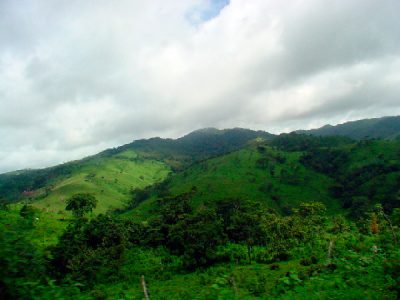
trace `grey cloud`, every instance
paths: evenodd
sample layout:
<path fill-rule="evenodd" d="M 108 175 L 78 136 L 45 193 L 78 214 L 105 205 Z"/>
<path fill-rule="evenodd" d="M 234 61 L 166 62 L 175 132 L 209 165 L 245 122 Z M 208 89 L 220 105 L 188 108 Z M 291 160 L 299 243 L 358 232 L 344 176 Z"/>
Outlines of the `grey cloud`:
<path fill-rule="evenodd" d="M 397 12 L 400 7 L 399 1 L 384 1 L 385 3 L 370 0 L 364 1 L 337 1 L 327 2 L 315 1 L 304 9 L 304 13 L 294 17 L 283 36 L 285 49 L 290 49 L 290 54 L 286 57 L 289 61 L 286 65 L 291 72 L 298 73 L 303 75 L 315 71 L 337 67 L 345 66 L 376 58 L 381 58 L 388 54 L 399 54 L 400 39 L 396 38 L 400 35 L 398 16 Z"/>
<path fill-rule="evenodd" d="M 5 0 L 0 2 L 0 126 L 0 172 L 25 167 L 40 167 L 80 157 L 139 138 L 155 136 L 176 137 L 196 128 L 214 126 L 222 128 L 240 126 L 277 132 L 344 121 L 361 117 L 373 117 L 400 112 L 399 94 L 400 90 L 400 20 L 398 16 L 400 2 L 396 0 L 360 0 L 324 2 L 313 0 L 299 1 L 233 0 L 211 19 L 195 24 L 187 18 L 191 11 L 210 6 L 209 0 L 171 1 L 94 1 Z"/>

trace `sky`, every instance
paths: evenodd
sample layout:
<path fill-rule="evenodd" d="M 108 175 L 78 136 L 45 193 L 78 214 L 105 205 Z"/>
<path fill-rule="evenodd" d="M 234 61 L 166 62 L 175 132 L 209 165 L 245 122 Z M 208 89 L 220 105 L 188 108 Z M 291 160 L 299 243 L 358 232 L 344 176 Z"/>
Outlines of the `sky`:
<path fill-rule="evenodd" d="M 175 138 L 197 129 L 207 127 L 225 128 L 240 127 L 263 130 L 275 133 L 306 129 L 358 119 L 400 114 L 400 0 L 338 0 L 332 1 L 310 0 L 145 0 L 0 0 L 0 173 L 18 169 L 44 167 L 76 159 L 139 139 L 157 136 Z"/>

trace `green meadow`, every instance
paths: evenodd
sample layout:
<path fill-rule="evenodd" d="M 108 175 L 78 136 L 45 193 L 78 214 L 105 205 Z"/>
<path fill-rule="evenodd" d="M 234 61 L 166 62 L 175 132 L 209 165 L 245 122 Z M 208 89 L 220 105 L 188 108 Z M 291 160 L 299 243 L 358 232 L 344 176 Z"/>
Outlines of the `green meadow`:
<path fill-rule="evenodd" d="M 83 163 L 79 171 L 75 172 L 69 176 L 53 184 L 47 194 L 42 196 L 42 199 L 35 201 L 33 205 L 47 212 L 60 213 L 64 213 L 65 204 L 65 200 L 74 194 L 81 192 L 92 193 L 98 199 L 98 203 L 95 213 L 103 213 L 109 210 L 123 207 L 127 202 L 130 196 L 130 190 L 137 188 L 142 188 L 160 181 L 164 179 L 170 171 L 169 167 L 164 163 L 158 161 L 145 159 L 139 159 L 136 153 L 132 151 L 126 151 L 114 156 L 102 158 L 94 158 Z"/>

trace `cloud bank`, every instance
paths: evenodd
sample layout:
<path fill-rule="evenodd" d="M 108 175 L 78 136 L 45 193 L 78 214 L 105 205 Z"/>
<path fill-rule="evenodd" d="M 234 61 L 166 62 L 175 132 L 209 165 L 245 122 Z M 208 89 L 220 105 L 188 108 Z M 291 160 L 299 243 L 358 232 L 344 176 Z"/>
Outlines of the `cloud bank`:
<path fill-rule="evenodd" d="M 0 4 L 0 141 L 0 172 L 29 167 L 41 167 L 74 159 L 140 138 L 156 136 L 176 137 L 200 127 L 245 127 L 276 132 L 307 128 L 361 118 L 400 114 L 400 2 L 396 0 L 338 0 L 334 1 L 306 0 L 277 1 L 273 0 L 233 0 L 229 1 L 197 0 L 145 1 L 123 0 L 114 1 L 42 0 L 2 0 Z"/>

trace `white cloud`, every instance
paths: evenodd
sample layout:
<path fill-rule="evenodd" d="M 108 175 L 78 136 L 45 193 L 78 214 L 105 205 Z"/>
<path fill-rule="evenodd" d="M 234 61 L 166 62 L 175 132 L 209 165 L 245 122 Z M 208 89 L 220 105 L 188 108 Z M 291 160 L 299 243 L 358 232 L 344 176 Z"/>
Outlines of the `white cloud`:
<path fill-rule="evenodd" d="M 0 172 L 18 168 L 43 166 L 76 158 L 139 138 L 158 135 L 175 137 L 200 127 L 228 127 L 241 126 L 277 132 L 358 118 L 400 113 L 398 97 L 400 90 L 400 20 L 397 15 L 400 8 L 399 0 L 340 0 L 328 3 L 315 0 L 270 1 L 262 0 L 233 0 L 219 11 L 221 1 L 204 0 L 172 1 L 95 1 L 5 0 L 0 3 L 0 128 Z"/>

